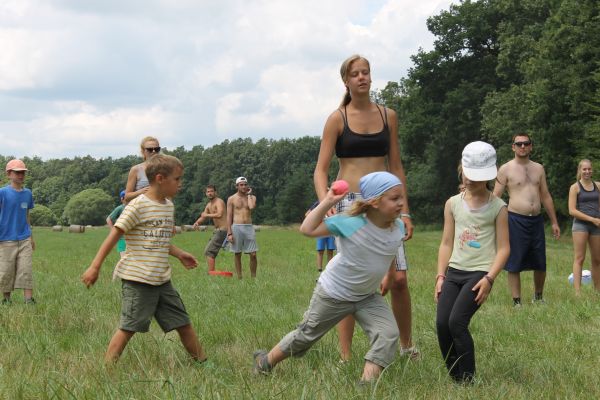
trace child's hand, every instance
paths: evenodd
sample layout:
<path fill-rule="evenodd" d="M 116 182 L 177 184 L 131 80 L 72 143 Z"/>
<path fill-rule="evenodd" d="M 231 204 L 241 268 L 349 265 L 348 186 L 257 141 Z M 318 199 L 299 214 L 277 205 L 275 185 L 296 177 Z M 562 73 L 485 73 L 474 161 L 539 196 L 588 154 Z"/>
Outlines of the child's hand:
<path fill-rule="evenodd" d="M 442 288 L 444 280 L 443 276 L 439 275 L 436 279 L 436 283 L 434 291 L 434 300 L 437 305 L 439 298 Z"/>
<path fill-rule="evenodd" d="M 189 270 L 197 267 L 198 263 L 197 259 L 191 254 L 186 252 L 181 252 L 181 253 L 178 257 L 178 258 L 184 267 Z"/>
<path fill-rule="evenodd" d="M 489 281 L 484 277 L 473 287 L 472 291 L 478 291 L 475 301 L 478 305 L 482 305 L 486 300 L 489 295 L 490 292 L 492 287 Z"/>
<path fill-rule="evenodd" d="M 91 266 L 81 275 L 81 280 L 86 287 L 89 288 L 97 281 L 99 273 L 98 269 Z"/>
<path fill-rule="evenodd" d="M 335 194 L 331 188 L 327 193 L 326 198 L 325 196 L 324 202 L 328 202 L 327 203 L 332 205 L 332 206 L 336 204 L 340 201 L 347 195 L 348 191 L 348 190 L 345 191 L 339 194 Z"/>

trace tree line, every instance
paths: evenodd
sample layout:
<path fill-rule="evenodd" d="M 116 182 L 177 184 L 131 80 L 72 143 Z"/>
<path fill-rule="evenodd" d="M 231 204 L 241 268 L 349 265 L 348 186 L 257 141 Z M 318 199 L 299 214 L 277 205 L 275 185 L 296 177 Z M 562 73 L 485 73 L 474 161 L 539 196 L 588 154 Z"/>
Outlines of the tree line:
<path fill-rule="evenodd" d="M 421 50 L 411 57 L 413 64 L 406 78 L 390 83 L 383 89 L 372 94 L 376 101 L 396 110 L 399 116 L 399 138 L 402 157 L 407 174 L 411 211 L 417 223 L 441 223 L 444 201 L 455 192 L 458 184 L 456 170 L 462 149 L 468 142 L 484 139 L 497 147 L 499 164 L 513 157 L 510 146 L 513 133 L 526 132 L 532 136 L 534 145 L 533 159 L 544 164 L 559 218 L 564 222 L 568 218 L 567 201 L 569 185 L 574 181 L 577 163 L 582 157 L 597 161 L 600 155 L 600 4 L 597 0 L 483 0 L 459 2 L 427 20 L 427 27 L 436 37 L 432 51 Z M 189 151 L 181 147 L 166 152 L 181 158 L 186 168 L 183 189 L 175 201 L 177 223 L 192 223 L 204 206 L 203 188 L 208 184 L 216 185 L 220 195 L 225 198 L 234 192 L 234 177 L 246 175 L 257 197 L 256 224 L 287 224 L 300 221 L 309 205 L 315 200 L 312 176 L 319 148 L 319 136 L 308 136 L 298 139 L 262 140 L 237 139 L 206 148 L 197 145 Z M 118 194 L 125 184 L 129 168 L 141 160 L 134 156 L 96 160 L 90 156 L 44 161 L 37 157 L 24 160 L 31 172 L 25 184 L 33 190 L 35 202 L 48 208 L 43 214 L 62 223 L 74 222 L 78 211 L 90 203 L 103 211 L 95 216 L 95 221 L 105 218 L 107 205 L 118 205 Z M 331 162 L 330 179 L 335 179 L 337 163 Z M 370 60 L 376 70 L 378 60 Z"/>

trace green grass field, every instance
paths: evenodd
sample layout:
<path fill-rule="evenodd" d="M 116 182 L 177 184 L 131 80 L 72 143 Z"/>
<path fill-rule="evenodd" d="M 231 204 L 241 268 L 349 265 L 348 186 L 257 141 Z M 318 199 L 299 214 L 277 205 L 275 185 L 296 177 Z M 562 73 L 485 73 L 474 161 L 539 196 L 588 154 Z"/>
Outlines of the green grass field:
<path fill-rule="evenodd" d="M 423 358 L 417 362 L 398 358 L 374 387 L 357 387 L 368 342 L 359 328 L 355 334 L 354 359 L 348 364 L 338 364 L 336 332 L 328 333 L 304 358 L 286 360 L 269 376 L 254 376 L 251 370 L 251 354 L 257 348 L 268 349 L 299 322 L 308 303 L 316 279 L 314 241 L 291 229 L 264 229 L 257 234 L 260 248 L 258 279 L 248 279 L 248 259 L 244 257 L 244 280 L 206 275 L 202 251 L 211 232 L 190 232 L 175 236 L 174 243 L 196 255 L 201 261 L 199 269 L 187 271 L 173 258 L 174 283 L 180 292 L 211 362 L 209 368 L 189 362 L 175 332 L 164 334 L 153 322 L 150 333 L 135 335 L 116 366 L 105 367 L 103 355 L 109 340 L 118 325 L 120 305 L 120 283 L 109 280 L 118 257 L 115 250 L 104 264 L 100 279 L 89 291 L 78 280 L 107 233 L 105 228 L 90 229 L 84 234 L 55 233 L 43 228 L 35 228 L 37 248 L 34 258 L 37 306 L 24 306 L 21 291 L 13 294 L 14 305 L 0 307 L 0 399 L 85 399 L 102 398 L 125 399 L 184 399 L 195 398 L 224 399 L 267 398 L 290 399 L 339 398 L 343 400 L 369 398 L 385 399 L 460 398 L 512 399 L 600 398 L 597 369 L 600 364 L 600 298 L 586 285 L 581 298 L 576 298 L 567 282 L 572 256 L 570 237 L 548 242 L 547 306 L 533 306 L 527 300 L 521 309 L 513 310 L 504 274 L 499 277 L 489 300 L 476 315 L 471 325 L 477 351 L 478 383 L 467 388 L 454 385 L 447 376 L 439 351 L 435 332 L 433 290 L 440 231 L 420 232 L 406 245 L 410 265 L 409 278 L 413 302 L 414 336 Z M 233 255 L 222 253 L 217 260 L 217 268 L 233 271 Z M 523 274 L 523 299 L 530 299 L 532 294 L 532 273 Z"/>

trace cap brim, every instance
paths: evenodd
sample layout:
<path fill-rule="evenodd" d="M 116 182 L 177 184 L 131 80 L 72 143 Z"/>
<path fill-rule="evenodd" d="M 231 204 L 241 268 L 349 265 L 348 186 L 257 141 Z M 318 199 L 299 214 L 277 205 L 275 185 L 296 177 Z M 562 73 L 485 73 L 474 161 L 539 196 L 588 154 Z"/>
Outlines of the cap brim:
<path fill-rule="evenodd" d="M 476 168 L 467 168 L 463 167 L 463 173 L 465 177 L 472 181 L 487 181 L 495 179 L 497 175 L 497 170 L 496 165 L 492 167 L 474 169 Z"/>
<path fill-rule="evenodd" d="M 6 171 L 16 171 L 14 172 L 28 171 L 28 169 L 24 168 L 11 168 Z"/>

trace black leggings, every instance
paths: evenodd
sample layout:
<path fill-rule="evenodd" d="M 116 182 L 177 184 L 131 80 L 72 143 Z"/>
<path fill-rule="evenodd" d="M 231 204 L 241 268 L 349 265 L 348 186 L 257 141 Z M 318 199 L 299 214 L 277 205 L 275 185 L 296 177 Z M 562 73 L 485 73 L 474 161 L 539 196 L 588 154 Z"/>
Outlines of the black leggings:
<path fill-rule="evenodd" d="M 471 318 L 479 308 L 475 300 L 477 293 L 471 290 L 476 284 L 487 272 L 478 271 L 470 272 L 449 268 L 438 300 L 436 321 L 438 340 L 441 351 L 450 375 L 455 381 L 471 381 L 475 373 L 475 356 L 474 343 L 468 328 Z"/>

